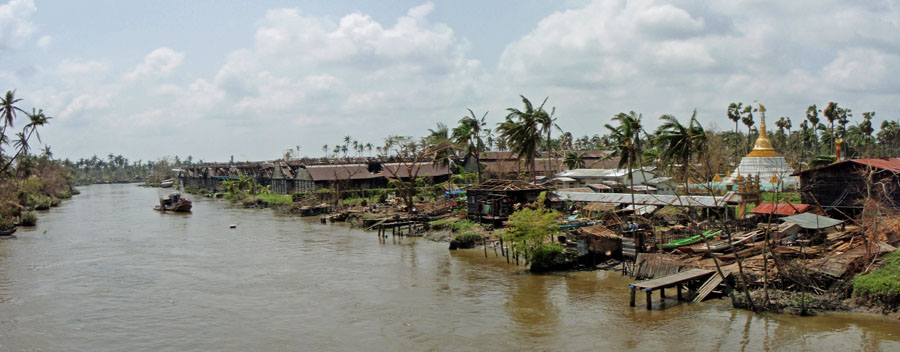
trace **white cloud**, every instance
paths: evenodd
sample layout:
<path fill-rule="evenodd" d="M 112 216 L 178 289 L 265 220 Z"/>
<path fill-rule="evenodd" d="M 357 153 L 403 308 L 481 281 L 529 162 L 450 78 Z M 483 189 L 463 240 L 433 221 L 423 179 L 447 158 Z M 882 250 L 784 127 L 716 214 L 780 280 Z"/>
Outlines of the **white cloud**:
<path fill-rule="evenodd" d="M 508 45 L 501 56 L 497 86 L 528 87 L 542 97 L 549 95 L 553 104 L 565 108 L 574 116 L 599 116 L 601 120 L 587 119 L 589 127 L 597 131 L 616 111 L 641 110 L 655 124 L 656 117 L 663 113 L 686 115 L 695 107 L 699 108 L 701 118 L 708 122 L 719 121 L 728 102 L 761 100 L 773 114 L 800 115 L 806 105 L 832 100 L 843 101 L 842 105 L 870 110 L 879 100 L 869 99 L 862 93 L 898 95 L 896 82 L 900 80 L 900 12 L 890 3 L 862 3 L 802 1 L 780 2 L 747 1 L 704 3 L 689 1 L 601 1 L 597 0 L 581 8 L 552 14 L 543 19 L 531 32 Z"/>
<path fill-rule="evenodd" d="M 37 43 L 38 47 L 42 48 L 40 49 L 45 49 L 49 48 L 52 43 L 52 36 L 46 35 L 42 36 L 41 36 Z"/>
<path fill-rule="evenodd" d="M 166 47 L 162 47 L 152 51 L 145 57 L 144 61 L 133 70 L 125 75 L 125 80 L 135 80 L 147 77 L 153 77 L 157 78 L 161 76 L 167 76 L 179 66 L 181 65 L 185 54 Z"/>
<path fill-rule="evenodd" d="M 0 5 L 0 53 L 17 48 L 24 44 L 32 35 L 35 30 L 30 18 L 37 10 L 33 0 L 11 0 L 6 4 Z"/>

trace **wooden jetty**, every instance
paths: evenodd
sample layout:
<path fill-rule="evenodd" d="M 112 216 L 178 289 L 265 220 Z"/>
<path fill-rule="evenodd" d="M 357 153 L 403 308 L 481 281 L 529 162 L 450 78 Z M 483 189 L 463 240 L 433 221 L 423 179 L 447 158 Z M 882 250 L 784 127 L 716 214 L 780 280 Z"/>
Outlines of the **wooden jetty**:
<path fill-rule="evenodd" d="M 646 305 L 648 310 L 652 310 L 651 294 L 653 290 L 659 290 L 661 299 L 665 300 L 665 288 L 673 287 L 677 287 L 677 298 L 680 302 L 683 299 L 682 294 L 682 285 L 692 281 L 705 280 L 715 272 L 711 270 L 699 269 L 694 269 L 682 272 L 656 279 L 634 283 L 630 285 L 630 306 L 635 307 L 636 290 L 640 289 L 646 292 Z"/>

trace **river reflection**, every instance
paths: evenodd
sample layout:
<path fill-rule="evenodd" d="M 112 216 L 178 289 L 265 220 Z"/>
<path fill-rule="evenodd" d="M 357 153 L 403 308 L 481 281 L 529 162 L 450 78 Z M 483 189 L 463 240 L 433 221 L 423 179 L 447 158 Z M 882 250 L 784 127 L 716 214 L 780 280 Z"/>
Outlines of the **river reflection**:
<path fill-rule="evenodd" d="M 40 214 L 38 227 L 19 229 L 18 239 L 0 241 L 0 350 L 135 351 L 246 350 L 680 350 L 900 350 L 900 323 L 880 317 L 854 314 L 831 314 L 808 318 L 779 315 L 757 315 L 731 309 L 726 299 L 694 304 L 678 304 L 671 299 L 662 311 L 628 307 L 628 279 L 615 272 L 576 272 L 533 275 L 489 251 L 486 259 L 483 250 L 447 251 L 447 244 L 412 238 L 377 238 L 375 234 L 339 225 L 323 225 L 312 219 L 276 216 L 271 211 L 231 208 L 226 201 L 194 197 L 194 213 L 181 216 L 155 212 L 156 190 L 127 185 L 98 185 L 81 188 L 82 194 L 47 213 Z"/>

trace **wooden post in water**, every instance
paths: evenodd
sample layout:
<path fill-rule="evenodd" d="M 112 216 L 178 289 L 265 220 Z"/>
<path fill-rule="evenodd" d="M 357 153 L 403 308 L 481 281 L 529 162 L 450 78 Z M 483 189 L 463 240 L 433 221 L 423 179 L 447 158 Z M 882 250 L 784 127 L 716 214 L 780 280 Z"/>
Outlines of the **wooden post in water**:
<path fill-rule="evenodd" d="M 635 306 L 636 290 L 635 286 L 631 285 L 630 286 L 630 306 L 633 307 Z"/>
<path fill-rule="evenodd" d="M 652 291 L 648 289 L 645 289 L 646 297 L 646 304 L 647 310 L 652 310 L 652 302 L 651 295 Z"/>
<path fill-rule="evenodd" d="M 677 290 L 677 299 L 678 301 L 682 301 L 682 288 L 680 284 L 679 284 L 676 286 Z"/>
<path fill-rule="evenodd" d="M 486 242 L 486 238 L 484 237 L 482 237 L 483 241 L 484 253 L 486 259 L 488 256 Z"/>

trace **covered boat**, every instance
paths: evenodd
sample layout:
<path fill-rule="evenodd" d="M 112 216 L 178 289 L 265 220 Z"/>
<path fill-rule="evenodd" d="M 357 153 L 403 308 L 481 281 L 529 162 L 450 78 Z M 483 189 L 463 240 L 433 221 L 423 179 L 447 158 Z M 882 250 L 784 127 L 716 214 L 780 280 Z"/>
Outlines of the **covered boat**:
<path fill-rule="evenodd" d="M 160 204 L 154 207 L 155 210 L 175 212 L 189 212 L 192 207 L 192 202 L 189 200 L 184 198 L 180 193 L 175 192 L 169 194 L 165 197 L 160 197 Z"/>

